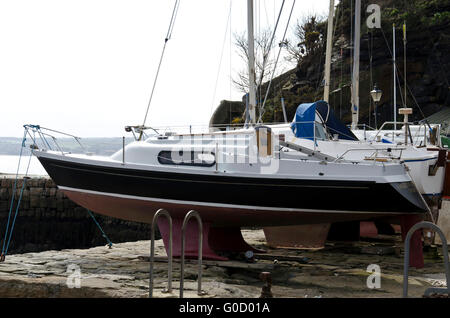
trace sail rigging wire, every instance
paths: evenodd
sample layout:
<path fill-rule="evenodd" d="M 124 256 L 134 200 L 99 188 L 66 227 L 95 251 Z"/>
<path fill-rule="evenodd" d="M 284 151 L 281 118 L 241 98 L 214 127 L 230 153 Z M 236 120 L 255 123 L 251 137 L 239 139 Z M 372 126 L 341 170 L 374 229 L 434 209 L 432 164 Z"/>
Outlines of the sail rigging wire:
<path fill-rule="evenodd" d="M 230 16 L 229 27 L 229 53 L 228 51 L 229 57 L 229 75 L 228 73 L 229 79 L 229 100 L 232 100 L 232 83 L 233 81 L 231 80 L 232 68 L 232 27 L 233 19 L 232 21 L 232 16 Z"/>
<path fill-rule="evenodd" d="M 30 154 L 28 160 L 28 162 L 22 185 L 19 196 L 13 220 L 12 221 L 11 227 L 8 238 L 6 246 L 3 252 L 3 249 L 2 251 L 2 258 L 6 257 L 10 244 L 13 233 L 14 228 L 22 199 L 28 177 L 28 173 L 33 153 L 30 149 Z M 14 197 L 15 193 L 13 193 Z"/>
<path fill-rule="evenodd" d="M 216 95 L 217 88 L 220 71 L 224 52 L 225 44 L 227 38 L 228 30 L 230 24 L 232 7 L 232 0 L 230 0 L 229 11 L 226 24 L 224 37 L 223 40 L 221 52 L 220 57 L 219 64 L 216 76 L 216 79 L 211 104 L 210 113 L 210 117 L 212 114 L 212 112 Z M 230 64 L 231 66 L 231 62 L 230 60 Z"/>
<path fill-rule="evenodd" d="M 343 101 L 343 69 L 344 67 L 343 46 L 341 43 L 340 48 L 340 72 L 339 91 L 339 119 L 343 118 L 342 117 L 342 110 L 341 112 Z M 336 19 L 337 21 L 340 17 L 343 23 L 344 22 L 343 13 L 343 4 L 341 4 L 341 7 L 337 6 L 337 10 L 340 14 L 338 16 L 336 12 L 337 17 Z M 335 32 L 337 29 L 337 24 L 335 27 Z M 333 38 L 335 38 L 335 34 L 334 33 Z M 340 34 L 343 35 L 343 34 L 344 33 Z"/>
<path fill-rule="evenodd" d="M 350 0 L 350 10 L 351 14 L 350 21 L 350 64 L 349 66 L 350 70 L 350 74 L 353 74 L 353 58 L 354 42 L 353 35 L 354 21 L 354 17 L 353 0 Z M 353 97 L 353 85 L 350 85 L 351 90 L 351 94 Z M 353 99 L 352 97 L 351 103 L 353 103 Z"/>
<path fill-rule="evenodd" d="M 337 28 L 339 21 L 340 17 L 342 20 L 342 11 L 343 11 L 339 6 L 335 6 L 335 10 L 334 17 L 335 15 L 334 22 L 332 39 L 335 39 L 336 37 Z M 334 93 L 333 95 L 333 109 L 336 110 L 335 105 L 336 97 Z M 331 77 L 332 75 L 330 73 L 330 89 L 331 87 L 331 82 L 332 84 Z M 338 86 L 339 88 L 341 85 L 342 79 L 342 75 L 341 78 L 341 80 Z M 341 91 L 341 96 L 342 94 L 342 89 Z M 342 69 L 341 67 L 341 71 L 342 73 Z M 342 105 L 338 106 L 341 107 L 341 106 Z M 342 52 L 342 47 L 341 50 Z"/>
<path fill-rule="evenodd" d="M 413 100 L 420 112 L 423 118 L 425 119 L 426 117 L 423 112 L 421 108 L 411 90 L 409 86 L 405 80 L 405 85 L 411 96 Z M 380 28 L 381 31 L 387 47 L 391 56 L 392 57 L 393 57 L 393 53 L 390 47 L 384 32 L 382 28 Z M 397 76 L 397 80 L 399 83 L 399 87 L 400 85 L 400 79 L 402 79 L 398 65 L 396 64 L 395 66 L 397 70 L 396 74 Z M 401 91 L 401 89 L 399 92 L 403 103 L 403 97 Z M 405 95 L 405 99 L 406 101 L 406 97 Z"/>
<path fill-rule="evenodd" d="M 256 4 L 258 15 L 256 22 L 258 26 L 257 29 L 257 38 L 261 38 L 262 33 L 261 30 L 261 3 L 259 0 Z M 259 92 L 257 92 L 257 94 L 256 105 L 260 105 L 260 101 L 262 93 L 262 90 L 260 85 L 257 85 Z M 263 65 L 261 72 L 261 77 L 260 79 L 264 76 L 265 66 Z M 263 59 L 263 64 L 265 59 L 264 48 L 261 52 Z M 270 47 L 269 45 L 269 49 L 270 51 Z"/>
<path fill-rule="evenodd" d="M 150 107 L 154 92 L 159 74 L 163 59 L 167 43 L 171 38 L 174 26 L 178 11 L 180 0 L 175 0 L 175 2 L 167 33 L 164 42 L 164 44 L 161 55 L 157 70 L 154 81 L 147 108 L 142 126 L 143 127 L 145 127 L 145 123 L 148 115 L 149 107 Z M 142 135 L 143 129 L 139 137 L 139 140 L 141 140 L 143 133 Z"/>
<path fill-rule="evenodd" d="M 267 7 L 266 0 L 264 0 L 264 5 L 265 15 L 266 21 L 270 21 L 268 16 Z"/>
<path fill-rule="evenodd" d="M 268 56 L 270 52 L 278 25 L 282 12 L 284 6 L 285 0 L 283 0 L 279 13 L 273 32 L 268 46 L 269 50 L 269 51 L 265 52 L 262 53 L 264 53 L 263 58 L 262 73 L 263 73 L 266 66 L 267 60 L 268 60 Z M 259 81 L 258 86 L 261 90 L 261 86 L 263 79 L 263 74 L 261 74 Z M 261 92 L 260 95 L 262 95 Z"/>
<path fill-rule="evenodd" d="M 268 86 L 266 90 L 265 99 L 264 97 L 263 103 L 260 109 L 260 113 L 258 121 L 258 123 L 260 123 L 262 119 L 262 115 L 264 114 L 264 109 L 265 105 L 273 78 L 276 69 L 283 45 L 285 41 L 286 35 L 292 15 L 296 0 L 294 0 L 291 9 L 284 33 L 281 41 L 277 57 L 271 76 Z M 281 11 L 280 9 L 280 13 L 281 15 Z M 284 5 L 284 0 L 283 3 Z M 275 29 L 274 32 L 275 34 Z"/>
<path fill-rule="evenodd" d="M 261 104 L 262 90 L 262 83 L 266 66 L 267 60 L 268 62 L 268 57 L 271 51 L 276 32 L 279 22 L 283 9 L 285 1 L 286 0 L 283 0 L 280 9 L 277 20 L 276 20 L 273 32 L 271 38 L 267 47 L 269 51 L 265 51 L 264 47 L 261 54 L 263 54 L 262 58 L 263 62 L 261 68 L 261 72 L 257 86 L 259 90 L 259 94 L 258 98 L 260 106 Z M 260 107 L 259 117 L 258 122 L 259 122 L 262 115 L 263 110 L 262 107 Z M 275 71 L 276 65 L 273 70 L 274 71 Z"/>
<path fill-rule="evenodd" d="M 335 39 L 336 33 L 336 31 L 340 14 L 340 11 L 338 6 L 336 6 L 334 11 L 335 13 L 334 24 L 333 28 L 332 39 Z M 335 102 L 336 98 L 335 94 L 333 94 L 333 95 L 333 108 L 335 112 L 336 110 Z M 330 89 L 332 88 L 331 83 L 332 83 L 331 78 L 331 71 L 330 73 L 330 80 L 329 78 L 330 84 Z M 339 13 L 338 11 L 339 9 Z M 331 67 L 330 68 L 331 70 Z"/>
<path fill-rule="evenodd" d="M 371 30 L 366 32 L 370 32 L 370 36 L 368 40 L 369 61 L 370 83 L 370 89 L 372 89 L 373 85 L 373 66 L 372 68 L 373 62 L 373 31 Z M 371 111 L 373 105 L 375 127 L 377 130 L 377 112 L 376 105 L 374 105 L 372 98 L 369 93 L 368 100 L 369 98 L 369 106 L 368 125 L 371 126 Z"/>
<path fill-rule="evenodd" d="M 390 54 L 393 59 L 393 53 L 390 47 L 386 37 L 383 29 L 381 27 L 380 29 L 381 31 L 387 47 Z M 400 72 L 396 62 L 395 66 L 396 68 L 396 82 L 397 82 L 399 87 L 401 87 L 400 78 L 399 76 Z M 404 98 L 401 90 L 400 88 L 399 92 L 402 104 L 404 104 Z"/>
<path fill-rule="evenodd" d="M 335 9 L 335 16 L 333 30 L 333 39 L 335 39 L 337 26 L 338 25 L 338 21 L 341 14 L 341 13 L 338 6 L 336 6 Z M 339 15 L 338 13 L 339 10 Z"/>
<path fill-rule="evenodd" d="M 322 46 L 322 50 L 323 50 L 319 55 L 319 63 L 317 63 L 317 74 L 320 74 L 321 72 L 322 65 L 324 65 L 324 62 L 323 64 L 322 59 L 325 54 L 326 50 L 326 46 Z M 321 84 L 325 83 L 324 82 L 324 77 L 322 80 L 320 75 L 317 76 L 316 91 L 315 89 L 316 94 L 317 94 L 320 88 Z"/>
<path fill-rule="evenodd" d="M 397 65 L 398 64 L 395 64 L 396 72 L 396 86 L 398 82 L 398 86 L 401 87 L 400 76 L 400 71 Z M 384 32 L 382 28 L 381 27 L 381 31 L 387 47 L 390 54 L 393 59 L 393 53 L 391 50 L 388 42 Z M 402 90 L 399 90 L 400 100 L 401 98 L 401 103 L 404 104 L 404 98 L 402 92 Z M 421 111 L 419 104 L 418 106 L 420 111 Z"/>
<path fill-rule="evenodd" d="M 1 254 L 3 258 L 8 232 L 9 234 L 9 229 L 10 221 L 14 203 L 15 198 L 15 194 L 17 186 L 17 182 L 19 173 L 20 165 L 22 156 L 23 148 L 25 147 L 21 147 L 20 152 L 16 176 L 12 190 L 13 191 L 13 195 L 11 200 L 9 212 L 8 217 L 7 224 L 5 232 L 5 236 L 3 242 L 2 250 Z M 26 138 L 27 131 L 25 129 L 24 134 L 22 141 L 22 145 L 25 142 Z"/>
<path fill-rule="evenodd" d="M 22 184 L 13 219 L 11 224 L 11 218 L 14 204 L 16 195 L 18 177 L 19 175 L 20 165 L 24 147 L 25 149 L 26 136 L 29 131 L 25 128 L 20 152 L 18 165 L 16 174 L 13 188 L 10 208 L 9 210 L 7 224 L 3 241 L 2 251 L 0 257 L 0 262 L 4 261 L 8 251 L 12 236 L 16 220 L 23 195 L 28 175 L 29 168 L 33 152 L 30 149 L 30 153 L 26 170 L 22 183 Z M 35 136 L 33 136 L 34 141 Z"/>

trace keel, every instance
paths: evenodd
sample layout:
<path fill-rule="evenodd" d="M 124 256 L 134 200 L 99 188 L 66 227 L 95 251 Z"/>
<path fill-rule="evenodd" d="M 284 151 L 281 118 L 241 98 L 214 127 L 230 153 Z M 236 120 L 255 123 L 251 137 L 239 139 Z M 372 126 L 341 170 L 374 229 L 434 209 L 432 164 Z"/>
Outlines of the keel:
<path fill-rule="evenodd" d="M 224 261 L 229 259 L 223 255 L 227 253 L 237 253 L 251 251 L 261 253 L 262 251 L 254 248 L 245 242 L 239 227 L 222 228 L 212 227 L 210 223 L 203 223 L 203 248 L 202 253 L 203 259 L 212 260 L 217 260 Z M 198 226 L 196 222 L 190 221 L 186 228 L 185 257 L 193 259 L 198 258 L 198 241 L 199 237 Z M 173 257 L 181 257 L 182 236 L 181 231 L 183 220 L 178 218 L 173 218 Z M 163 219 L 158 219 L 158 227 L 167 252 L 169 245 L 169 226 L 167 220 Z"/>

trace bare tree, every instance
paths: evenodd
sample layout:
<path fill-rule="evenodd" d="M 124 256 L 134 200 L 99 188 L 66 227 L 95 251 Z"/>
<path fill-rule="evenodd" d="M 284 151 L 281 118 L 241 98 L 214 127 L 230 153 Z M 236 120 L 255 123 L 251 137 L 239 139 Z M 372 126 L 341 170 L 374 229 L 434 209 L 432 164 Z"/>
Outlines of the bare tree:
<path fill-rule="evenodd" d="M 273 72 L 275 63 L 274 59 L 269 56 L 275 46 L 275 38 L 271 44 L 272 34 L 272 29 L 267 29 L 255 37 L 255 60 L 256 86 L 258 92 L 263 82 L 267 81 L 270 77 L 271 72 Z M 246 33 L 241 34 L 234 34 L 235 43 L 239 55 L 245 63 L 245 65 L 248 65 L 248 41 Z M 244 92 L 247 92 L 249 88 L 249 80 L 248 66 L 237 74 L 237 77 L 232 79 L 233 82 L 237 88 Z"/>

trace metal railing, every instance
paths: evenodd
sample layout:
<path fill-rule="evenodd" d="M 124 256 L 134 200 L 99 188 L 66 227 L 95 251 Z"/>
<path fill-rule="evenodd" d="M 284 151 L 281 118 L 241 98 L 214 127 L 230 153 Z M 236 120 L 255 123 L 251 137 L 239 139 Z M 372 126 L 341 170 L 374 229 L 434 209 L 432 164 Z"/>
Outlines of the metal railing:
<path fill-rule="evenodd" d="M 231 163 L 223 160 L 223 156 L 247 159 L 256 159 L 259 153 L 251 154 L 250 147 L 252 138 L 256 136 L 252 130 L 235 134 L 231 134 L 227 137 L 221 133 L 214 136 L 214 133 L 210 134 L 194 135 L 177 135 L 184 142 L 182 147 L 177 144 L 177 140 L 172 140 L 173 144 L 179 147 L 173 146 L 172 151 L 176 152 L 181 151 L 184 153 L 199 151 L 207 151 L 214 155 L 211 167 L 215 166 L 215 170 L 218 171 L 218 165 L 222 163 Z M 272 149 L 274 160 L 278 156 L 280 161 L 291 161 L 295 159 L 280 158 L 281 148 L 289 148 L 309 155 L 305 158 L 298 158 L 301 160 L 309 160 L 311 156 L 318 160 L 322 160 L 327 157 L 326 161 L 335 162 L 346 160 L 352 162 L 361 162 L 365 160 L 385 161 L 388 160 L 401 160 L 401 153 L 397 156 L 379 156 L 384 152 L 391 153 L 395 151 L 402 151 L 406 149 L 405 147 L 392 146 L 367 148 L 353 148 L 345 150 L 338 158 L 317 151 L 319 146 L 318 141 L 323 140 L 331 140 L 329 131 L 334 131 L 328 127 L 328 132 L 325 128 L 319 137 L 315 132 L 312 136 L 302 136 L 301 138 L 309 141 L 308 143 L 300 145 L 294 143 L 283 141 L 274 137 L 272 140 L 272 146 L 279 147 L 279 149 Z M 369 152 L 367 158 L 358 158 L 353 160 L 345 158 L 349 153 L 356 152 L 364 152 Z M 298 124 L 309 124 L 313 127 L 320 126 L 324 126 L 320 123 L 312 121 L 306 122 L 298 122 Z M 234 150 L 230 151 L 223 148 L 238 146 L 246 147 L 238 151 Z M 248 135 L 249 138 L 241 138 L 240 134 Z M 281 136 L 284 131 L 277 131 Z M 189 154 L 188 158 L 192 158 Z M 243 161 L 240 163 L 247 163 Z"/>
<path fill-rule="evenodd" d="M 381 159 L 378 155 L 381 151 L 390 153 L 393 151 L 401 151 L 407 149 L 405 148 L 392 148 L 388 147 L 386 148 L 352 148 L 347 150 L 341 155 L 333 161 L 335 162 L 339 161 L 343 159 L 345 155 L 351 152 L 362 151 L 374 151 L 367 157 L 368 159 L 366 160 L 372 160 L 376 161 L 377 159 Z M 388 157 L 390 158 L 381 157 L 384 159 L 390 159 L 392 160 L 401 158 L 401 154 L 398 158 L 392 157 Z"/>
<path fill-rule="evenodd" d="M 153 298 L 154 266 L 155 242 L 155 231 L 156 223 L 158 219 L 161 215 L 166 217 L 169 223 L 169 239 L 168 262 L 168 284 L 167 288 L 161 292 L 168 293 L 172 292 L 172 277 L 173 259 L 172 250 L 173 246 L 172 227 L 172 219 L 168 211 L 164 209 L 159 209 L 155 214 L 152 221 L 151 230 L 151 240 L 150 263 L 150 268 L 149 291 L 149 298 Z"/>
<path fill-rule="evenodd" d="M 39 125 L 34 125 L 28 124 L 24 126 L 25 134 L 30 137 L 33 143 L 32 148 L 35 149 L 49 150 L 53 151 L 53 150 L 61 152 L 62 155 L 69 153 L 69 152 L 63 150 L 63 147 L 58 143 L 58 139 L 54 134 L 62 135 L 63 136 L 73 138 L 80 147 L 85 154 L 88 153 L 86 149 L 81 142 L 81 137 L 55 130 L 43 127 Z M 52 148 L 51 143 L 54 143 Z"/>
<path fill-rule="evenodd" d="M 357 124 L 356 127 L 358 129 L 362 128 L 362 129 L 364 133 L 364 141 L 368 140 L 367 139 L 367 131 L 376 131 L 377 129 L 370 126 L 366 124 Z M 348 128 L 351 129 L 351 126 L 353 125 L 347 125 Z"/>
<path fill-rule="evenodd" d="M 392 134 L 392 141 L 394 144 L 399 137 L 403 142 L 405 138 L 405 133 L 404 129 L 407 129 L 407 134 L 409 138 L 410 143 L 416 146 L 425 146 L 429 143 L 433 144 L 433 141 L 431 139 L 431 134 L 428 123 L 418 123 L 410 122 L 406 123 L 402 122 L 384 122 L 375 135 L 371 139 L 371 141 L 377 141 L 378 136 L 384 132 L 386 137 Z M 384 128 L 388 125 L 403 125 L 404 128 L 399 130 L 389 130 Z M 436 142 L 440 144 L 439 140 L 440 130 L 437 126 L 436 137 L 435 143 Z M 413 128 L 413 132 L 411 132 L 411 128 Z"/>
<path fill-rule="evenodd" d="M 165 137 L 173 135 L 192 134 L 206 134 L 214 132 L 220 132 L 231 131 L 245 128 L 244 122 L 237 124 L 231 124 L 205 125 L 200 124 L 194 125 L 182 125 L 160 126 L 126 126 L 125 130 L 130 133 L 131 131 L 136 141 L 140 139 L 141 135 L 144 137 L 143 139 L 153 136 Z M 284 123 L 270 123 L 273 124 L 286 124 Z M 154 133 L 145 133 L 150 130 Z"/>
<path fill-rule="evenodd" d="M 252 133 L 252 130 L 248 130 L 241 124 L 232 124 L 228 125 L 216 125 L 212 126 L 202 125 L 191 125 L 169 126 L 154 127 L 132 126 L 127 126 L 126 130 L 132 132 L 137 141 L 143 130 L 151 130 L 155 133 L 149 135 L 143 134 L 147 137 L 156 137 L 160 139 L 167 139 L 168 137 L 177 138 L 183 138 L 186 136 L 206 138 L 213 138 L 218 135 L 227 134 L 239 134 L 233 130 L 242 129 L 246 130 L 238 133 L 240 134 L 247 135 Z M 289 123 L 280 122 L 269 123 L 265 123 L 264 126 L 280 125 L 287 126 L 290 131 L 293 125 L 312 125 L 308 129 L 312 129 L 312 134 L 307 136 L 303 136 L 300 138 L 311 140 L 313 150 L 317 151 L 317 142 L 321 140 L 333 140 L 333 136 L 337 134 L 345 136 L 353 140 L 355 137 L 336 130 L 317 120 L 311 121 L 303 121 L 299 122 L 293 121 Z"/>
<path fill-rule="evenodd" d="M 145 136 L 159 136 L 161 137 L 179 135 L 204 135 L 230 132 L 231 134 L 233 130 L 246 129 L 245 124 L 225 124 L 221 125 L 193 125 L 155 126 L 151 127 L 145 126 L 126 126 L 125 129 L 128 132 L 132 132 L 137 141 L 139 136 L 143 131 L 150 130 L 154 132 L 151 134 L 145 134 Z M 325 125 L 317 121 L 293 122 L 295 121 L 289 123 L 281 122 L 264 123 L 263 126 L 280 125 L 285 125 L 290 127 L 293 124 L 313 124 L 313 135 L 304 137 L 306 138 L 315 140 L 315 130 L 316 125 L 325 126 Z M 331 136 L 326 136 L 324 137 L 328 138 Z M 258 124 L 257 127 L 262 125 Z M 325 136 L 327 133 L 325 130 Z"/>
<path fill-rule="evenodd" d="M 370 126 L 366 124 L 357 124 L 356 127 L 359 128 L 361 127 L 365 130 L 373 130 L 373 131 L 377 130 L 377 129 Z M 347 125 L 348 128 L 351 128 L 352 125 Z"/>
<path fill-rule="evenodd" d="M 424 221 L 416 224 L 413 226 L 411 228 L 408 232 L 405 239 L 404 269 L 403 288 L 403 296 L 404 298 L 408 297 L 408 283 L 409 265 L 410 245 L 410 241 L 412 236 L 417 230 L 425 228 L 429 228 L 433 230 L 438 233 L 441 239 L 442 243 L 442 249 L 444 261 L 446 277 L 446 288 L 440 288 L 434 287 L 428 288 L 425 292 L 425 296 L 428 296 L 433 293 L 440 293 L 444 292 L 450 295 L 450 286 L 448 285 L 450 281 L 450 269 L 448 255 L 448 250 L 447 241 L 445 236 L 442 231 L 438 226 L 433 223 Z"/>

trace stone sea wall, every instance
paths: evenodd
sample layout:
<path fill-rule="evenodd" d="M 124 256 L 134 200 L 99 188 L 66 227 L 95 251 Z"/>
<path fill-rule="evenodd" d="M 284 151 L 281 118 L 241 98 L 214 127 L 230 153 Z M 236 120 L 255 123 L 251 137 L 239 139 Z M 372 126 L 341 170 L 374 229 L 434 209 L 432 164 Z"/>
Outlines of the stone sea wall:
<path fill-rule="evenodd" d="M 57 188 L 54 182 L 49 177 L 38 177 L 27 180 L 9 249 L 8 254 L 43 251 L 47 250 L 73 248 L 85 248 L 108 244 L 86 209 L 74 203 L 61 192 Z M 126 221 L 94 214 L 98 222 L 113 243 L 126 242 L 149 239 L 150 228 L 148 224 Z M 14 185 L 14 177 L 3 176 L 0 180 L 0 241 L 2 245 L 5 233 Z M 16 190 L 16 204 L 24 180 L 19 177 Z M 14 204 L 13 214 L 16 209 Z"/>

